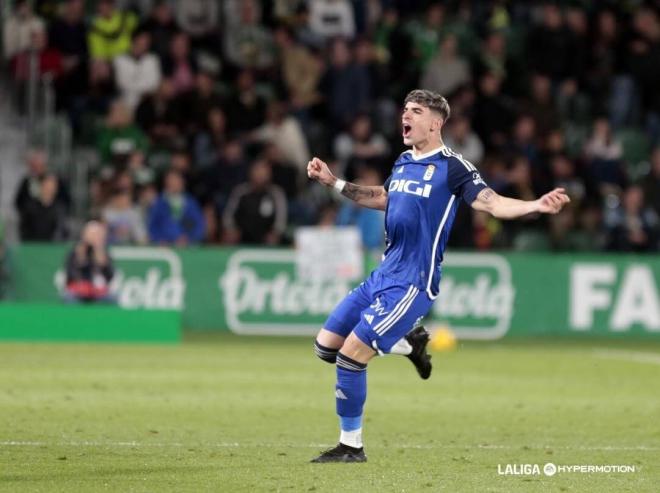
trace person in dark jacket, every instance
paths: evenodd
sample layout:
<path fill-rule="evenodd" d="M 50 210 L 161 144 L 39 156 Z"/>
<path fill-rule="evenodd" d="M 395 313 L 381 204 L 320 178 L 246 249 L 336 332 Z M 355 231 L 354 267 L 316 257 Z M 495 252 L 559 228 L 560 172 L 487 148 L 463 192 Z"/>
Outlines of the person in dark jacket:
<path fill-rule="evenodd" d="M 201 242 L 205 233 L 205 224 L 203 214 L 199 204 L 195 198 L 185 192 L 184 178 L 179 171 L 169 170 L 165 176 L 163 192 L 151 208 L 148 219 L 148 227 L 150 239 L 153 244 L 184 246 Z"/>
<path fill-rule="evenodd" d="M 223 217 L 226 240 L 230 243 L 264 244 L 273 245 L 279 244 L 285 231 L 287 219 L 287 205 L 285 193 L 280 187 L 272 183 L 272 171 L 270 163 L 263 158 L 255 161 L 250 170 L 248 182 L 237 186 L 230 195 Z"/>
<path fill-rule="evenodd" d="M 48 169 L 48 155 L 41 149 L 32 149 L 28 151 L 26 159 L 27 173 L 19 185 L 14 201 L 15 207 L 19 215 L 21 236 L 22 240 L 45 240 L 60 239 L 59 237 L 37 238 L 32 238 L 30 232 L 33 228 L 32 219 L 39 216 L 34 215 L 39 203 L 44 204 L 44 196 L 49 200 L 45 200 L 53 210 L 60 210 L 63 216 L 68 210 L 70 202 L 69 191 L 61 180 L 50 173 Z M 50 188 L 52 188 L 52 184 L 47 185 L 46 190 L 43 189 L 42 183 L 49 175 L 55 179 L 55 196 L 52 202 L 48 197 Z"/>
<path fill-rule="evenodd" d="M 112 261 L 106 246 L 106 230 L 105 225 L 97 221 L 90 221 L 85 225 L 80 239 L 69 253 L 66 263 L 66 285 L 64 299 L 69 302 L 96 302 L 100 301 L 111 302 L 115 299 L 110 292 L 110 283 L 114 275 L 114 269 Z"/>
<path fill-rule="evenodd" d="M 52 174 L 47 174 L 40 183 L 39 194 L 37 198 L 29 198 L 25 203 L 21 213 L 20 232 L 22 241 L 38 241 L 45 242 L 61 240 L 66 237 L 66 211 L 63 204 L 57 200 L 58 186 L 58 178 Z"/>

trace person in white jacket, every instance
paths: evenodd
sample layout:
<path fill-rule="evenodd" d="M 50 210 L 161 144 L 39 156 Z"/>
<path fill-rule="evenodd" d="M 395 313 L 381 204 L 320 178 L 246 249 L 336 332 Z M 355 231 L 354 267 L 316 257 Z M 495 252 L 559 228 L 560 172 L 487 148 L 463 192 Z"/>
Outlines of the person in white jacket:
<path fill-rule="evenodd" d="M 43 20 L 38 17 L 33 13 L 30 2 L 26 0 L 15 1 L 15 11 L 5 20 L 3 28 L 3 53 L 5 60 L 9 60 L 19 53 L 26 50 L 30 47 L 32 32 L 37 31 L 43 31 L 45 27 Z"/>
<path fill-rule="evenodd" d="M 150 44 L 150 36 L 148 32 L 142 31 L 134 34 L 130 52 L 116 57 L 114 61 L 115 80 L 123 101 L 132 111 L 136 108 L 143 96 L 154 92 L 160 83 L 162 77 L 159 59 L 155 54 L 149 52 Z"/>

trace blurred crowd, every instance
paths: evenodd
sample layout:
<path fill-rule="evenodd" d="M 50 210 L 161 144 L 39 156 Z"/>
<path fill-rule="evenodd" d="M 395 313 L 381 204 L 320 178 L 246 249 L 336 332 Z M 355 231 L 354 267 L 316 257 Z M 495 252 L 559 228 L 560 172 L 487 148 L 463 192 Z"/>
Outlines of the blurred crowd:
<path fill-rule="evenodd" d="M 313 154 L 329 161 L 335 173 L 359 184 L 382 184 L 402 148 L 399 123 L 400 104 L 407 92 L 420 86 L 446 95 L 453 111 L 444 129 L 444 142 L 476 165 L 496 192 L 529 200 L 559 185 L 567 189 L 573 202 L 561 214 L 539 221 L 502 222 L 461 207 L 451 239 L 454 246 L 469 248 L 648 251 L 660 249 L 660 12 L 658 2 L 477 0 L 434 2 L 418 0 L 139 0 L 43 1 L 15 1 L 13 12 L 3 23 L 3 51 L 18 95 L 25 92 L 32 62 L 40 76 L 52 80 L 58 110 L 69 117 L 77 145 L 96 148 L 98 163 L 89 184 L 90 216 L 106 222 L 110 244 L 188 245 L 202 243 L 287 245 L 298 225 L 357 225 L 368 249 L 383 246 L 383 213 L 360 209 L 306 178 L 305 165 Z M 71 201 L 68 184 L 49 170 L 47 154 L 35 148 L 27 155 L 27 175 L 16 195 L 23 241 L 47 241 L 67 238 Z"/>

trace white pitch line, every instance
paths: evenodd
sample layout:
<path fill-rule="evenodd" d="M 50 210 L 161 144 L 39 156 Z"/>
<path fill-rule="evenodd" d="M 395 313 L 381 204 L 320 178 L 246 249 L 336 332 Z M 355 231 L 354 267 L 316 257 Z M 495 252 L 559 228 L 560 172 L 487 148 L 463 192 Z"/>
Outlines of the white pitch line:
<path fill-rule="evenodd" d="M 616 360 L 647 364 L 660 365 L 660 354 L 656 353 L 638 351 L 611 349 L 596 349 L 593 353 L 596 357 Z"/>
<path fill-rule="evenodd" d="M 56 442 L 7 440 L 0 442 L 0 447 L 28 447 L 71 446 L 76 447 L 80 446 L 99 447 L 170 447 L 177 448 L 186 447 L 190 448 L 201 447 L 229 448 L 252 447 L 275 448 L 291 447 L 296 448 L 319 448 L 330 447 L 334 445 L 330 443 L 306 444 L 276 443 L 247 443 L 227 442 L 193 443 L 188 444 L 177 442 L 147 442 L 125 441 L 108 442 L 94 441 L 70 441 Z M 552 450 L 585 451 L 660 451 L 660 446 L 649 446 L 645 445 L 631 446 L 614 446 L 610 445 L 596 446 L 563 446 L 541 445 L 532 446 L 526 445 L 508 445 L 486 444 L 459 445 L 453 444 L 422 444 L 380 445 L 371 445 L 372 448 L 416 449 L 430 450 L 435 449 L 453 449 L 464 450 L 473 448 L 491 450 Z"/>

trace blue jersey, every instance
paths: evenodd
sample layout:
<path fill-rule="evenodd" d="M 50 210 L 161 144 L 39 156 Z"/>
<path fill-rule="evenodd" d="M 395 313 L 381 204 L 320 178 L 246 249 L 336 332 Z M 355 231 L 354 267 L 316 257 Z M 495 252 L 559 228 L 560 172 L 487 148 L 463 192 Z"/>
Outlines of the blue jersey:
<path fill-rule="evenodd" d="M 458 154 L 445 147 L 414 158 L 412 150 L 402 153 L 396 161 L 391 174 L 384 184 L 388 197 L 385 222 L 386 238 L 386 248 L 379 271 L 388 277 L 410 283 L 426 293 L 430 299 L 435 299 L 438 294 L 443 254 L 455 216 L 461 200 L 471 205 L 481 190 L 487 187 L 476 168 Z"/>

